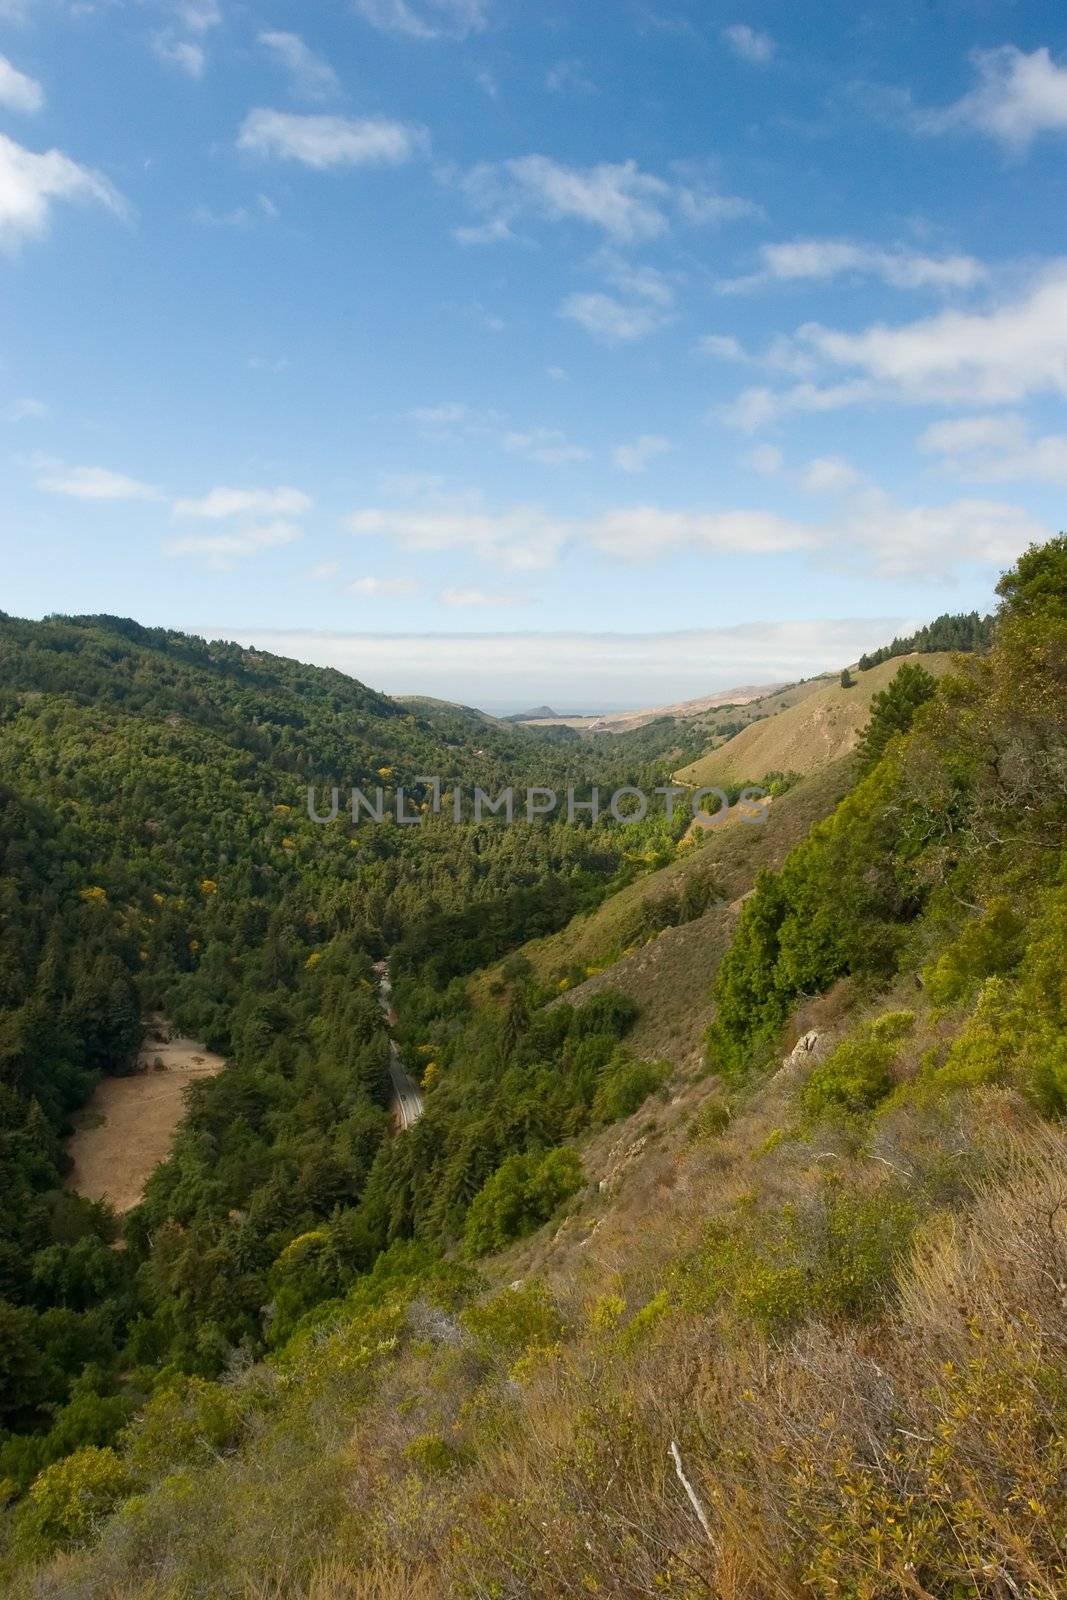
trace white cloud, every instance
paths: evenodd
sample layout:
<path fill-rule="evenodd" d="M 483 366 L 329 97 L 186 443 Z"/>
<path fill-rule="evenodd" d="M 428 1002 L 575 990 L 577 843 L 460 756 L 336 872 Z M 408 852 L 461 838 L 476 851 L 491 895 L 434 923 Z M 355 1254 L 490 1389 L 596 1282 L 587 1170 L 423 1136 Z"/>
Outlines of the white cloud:
<path fill-rule="evenodd" d="M 537 463 L 550 466 L 571 464 L 589 459 L 590 452 L 585 448 L 569 441 L 559 429 L 540 427 L 524 432 L 509 432 L 504 434 L 502 441 L 503 448 L 510 453 L 522 456 Z"/>
<path fill-rule="evenodd" d="M 646 503 L 611 507 L 593 516 L 563 520 L 539 506 L 525 505 L 490 511 L 477 495 L 447 500 L 441 497 L 405 508 L 368 508 L 357 511 L 346 523 L 353 533 L 409 553 L 463 552 L 512 570 L 529 572 L 553 567 L 566 546 L 585 546 L 617 561 L 650 562 L 679 551 L 759 557 L 796 553 L 886 577 L 949 580 L 970 563 L 996 568 L 1011 562 L 1028 544 L 1049 534 L 1025 509 L 999 501 L 965 498 L 934 505 L 904 505 L 849 473 L 844 463 L 826 463 L 813 476 L 812 487 L 840 491 L 830 514 L 804 520 L 757 507 L 679 508 Z"/>
<path fill-rule="evenodd" d="M 219 486 L 211 489 L 207 495 L 199 499 L 179 499 L 174 506 L 174 515 L 216 520 L 238 515 L 263 515 L 277 517 L 300 516 L 310 509 L 313 503 L 308 495 L 290 486 L 280 486 L 271 490 L 250 490 Z"/>
<path fill-rule="evenodd" d="M 745 684 L 792 681 L 834 668 L 917 626 L 921 617 L 805 618 L 787 622 L 756 620 L 734 627 L 641 633 L 553 631 L 403 633 L 235 629 L 214 623 L 207 633 L 343 671 L 397 694 L 424 694 L 431 683 L 436 693 L 464 702 L 516 709 L 543 701 L 595 711 L 607 705 L 653 706 Z"/>
<path fill-rule="evenodd" d="M 647 560 L 675 549 L 691 548 L 722 553 L 766 554 L 813 548 L 818 544 L 818 529 L 762 510 L 680 511 L 645 505 L 607 511 L 587 524 L 583 532 L 599 551 L 626 559 Z"/>
<path fill-rule="evenodd" d="M 746 24 L 739 23 L 726 27 L 722 33 L 722 37 L 738 57 L 752 63 L 764 65 L 770 62 L 775 53 L 776 45 L 772 37 Z"/>
<path fill-rule="evenodd" d="M 0 107 L 14 112 L 32 114 L 42 109 L 45 99 L 43 90 L 39 82 L 17 70 L 5 56 L 0 55 Z"/>
<path fill-rule="evenodd" d="M 262 31 L 258 36 L 259 41 L 290 74 L 296 92 L 311 100 L 328 100 L 338 93 L 340 88 L 338 77 L 332 66 L 309 47 L 299 35 L 283 31 Z"/>
<path fill-rule="evenodd" d="M 101 501 L 157 500 L 162 497 L 156 488 L 126 475 L 96 466 L 69 467 L 60 462 L 37 458 L 41 474 L 37 480 L 37 486 L 44 491 L 84 500 Z"/>
<path fill-rule="evenodd" d="M 103 175 L 80 165 L 59 150 L 37 153 L 27 150 L 5 135 L 0 134 L 0 249 L 16 249 L 26 238 L 40 238 L 48 232 L 53 202 L 61 200 L 94 201 L 117 215 L 125 214 L 125 205 L 119 193 Z"/>
<path fill-rule="evenodd" d="M 979 78 L 976 87 L 956 103 L 942 110 L 917 113 L 912 120 L 920 131 L 938 133 L 962 127 L 975 129 L 997 139 L 1013 151 L 1022 153 L 1039 133 L 1067 131 L 1067 66 L 1056 65 L 1047 47 L 1038 48 L 1029 54 L 1010 44 L 991 50 L 974 52 L 971 58 Z"/>
<path fill-rule="evenodd" d="M 983 312 L 948 311 L 901 326 L 874 325 L 858 333 L 839 332 L 813 323 L 798 329 L 798 338 L 816 355 L 832 365 L 859 370 L 876 387 L 890 397 L 926 403 L 1010 404 L 1042 391 L 1067 394 L 1067 262 L 1059 261 L 1018 299 Z"/>
<path fill-rule="evenodd" d="M 594 337 L 609 345 L 623 344 L 640 340 L 666 325 L 672 319 L 663 309 L 651 304 L 626 303 L 604 292 L 595 291 L 571 294 L 560 308 L 560 316 L 577 323 Z"/>
<path fill-rule="evenodd" d="M 643 472 L 656 457 L 669 452 L 672 448 L 670 441 L 664 437 L 646 434 L 631 442 L 618 445 L 613 451 L 612 456 L 614 463 L 620 470 L 633 474 Z"/>
<path fill-rule="evenodd" d="M 364 576 L 346 585 L 347 593 L 359 598 L 380 598 L 399 597 L 417 592 L 421 586 L 416 580 L 404 578 L 383 578 L 375 576 Z"/>
<path fill-rule="evenodd" d="M 991 415 L 950 420 L 929 426 L 919 439 L 919 448 L 925 453 L 941 456 L 946 468 L 956 475 L 977 482 L 1030 481 L 1067 484 L 1067 434 L 1034 437 L 1023 418 L 1013 415 Z"/>
<path fill-rule="evenodd" d="M 425 132 L 410 125 L 383 118 L 351 118 L 334 115 L 301 115 L 260 108 L 248 113 L 240 130 L 237 142 L 238 148 L 255 154 L 294 160 L 319 171 L 338 166 L 396 165 L 411 159 L 425 144 Z"/>
<path fill-rule="evenodd" d="M 481 227 L 457 230 L 457 237 L 468 243 L 491 242 L 512 236 L 512 223 L 525 214 L 553 222 L 574 220 L 599 229 L 614 242 L 628 244 L 650 240 L 668 232 L 674 214 L 695 225 L 759 214 L 759 207 L 740 197 L 723 195 L 673 182 L 642 170 L 634 160 L 583 167 L 567 166 L 548 157 L 535 154 L 498 163 L 481 163 L 457 180 L 469 202 L 489 219 Z"/>
<path fill-rule="evenodd" d="M 178 0 L 175 9 L 179 22 L 192 32 L 202 33 L 222 23 L 222 12 L 217 0 Z"/>
<path fill-rule="evenodd" d="M 717 359 L 742 364 L 748 363 L 751 359 L 736 337 L 729 335 L 710 334 L 704 336 L 698 341 L 697 348 L 698 353 Z"/>
<path fill-rule="evenodd" d="M 765 444 L 755 447 L 742 458 L 742 464 L 760 476 L 772 477 L 781 472 L 784 462 L 782 451 L 777 447 Z"/>
<path fill-rule="evenodd" d="M 2 408 L 0 415 L 4 421 L 11 423 L 40 419 L 47 415 L 48 407 L 44 401 L 27 396 L 15 399 Z"/>
<path fill-rule="evenodd" d="M 850 463 L 840 456 L 828 456 L 813 459 L 804 470 L 801 480 L 803 487 L 812 493 L 839 493 L 854 488 L 862 482 L 862 474 Z"/>
<path fill-rule="evenodd" d="M 888 250 L 843 239 L 809 238 L 762 246 L 759 251 L 760 269 L 754 274 L 720 281 L 717 288 L 724 293 L 744 293 L 772 283 L 804 281 L 825 281 L 844 274 L 873 277 L 899 289 L 967 289 L 982 283 L 988 275 L 985 266 L 973 257 L 965 255 L 932 256 L 900 246 Z"/>
<path fill-rule="evenodd" d="M 439 598 L 443 604 L 451 608 L 473 608 L 509 606 L 528 604 L 532 597 L 511 591 L 489 590 L 478 587 L 450 586 L 442 590 Z"/>
<path fill-rule="evenodd" d="M 200 44 L 194 41 L 176 40 L 165 35 L 159 35 L 153 42 L 153 48 L 160 59 L 178 68 L 192 78 L 198 80 L 203 76 L 206 64 L 206 52 Z"/>
<path fill-rule="evenodd" d="M 515 570 L 536 570 L 551 566 L 568 535 L 568 527 L 537 506 L 516 506 L 498 513 L 485 510 L 477 495 L 410 508 L 364 508 L 347 519 L 348 529 L 358 536 L 377 539 L 388 538 L 404 551 L 427 552 L 466 550 L 483 559 L 491 560 Z"/>
<path fill-rule="evenodd" d="M 555 62 L 546 75 L 545 86 L 552 93 L 569 93 L 583 95 L 597 93 L 597 86 L 587 74 L 582 62 L 574 58 L 568 58 Z"/>
<path fill-rule="evenodd" d="M 978 564 L 993 568 L 1008 566 L 1031 543 L 1048 539 L 1050 530 L 1022 508 L 1001 502 L 978 499 L 960 499 L 938 506 L 902 506 L 879 489 L 869 489 L 851 497 L 838 525 L 838 552 L 850 549 L 868 559 L 879 576 L 890 578 L 925 578 L 938 581 L 949 580 L 963 565 Z"/>
<path fill-rule="evenodd" d="M 485 29 L 489 22 L 487 0 L 424 0 L 418 5 L 411 4 L 409 0 L 353 0 L 355 11 L 368 22 L 381 30 L 426 40 L 445 38 L 462 39 Z"/>
<path fill-rule="evenodd" d="M 201 557 L 212 570 L 230 570 L 242 559 L 290 544 L 301 537 L 300 528 L 286 521 L 281 520 L 260 526 L 252 526 L 226 534 L 212 535 L 190 535 L 166 541 L 162 547 L 167 555 Z"/>
<path fill-rule="evenodd" d="M 317 582 L 325 581 L 339 574 L 341 567 L 340 561 L 328 560 L 315 564 L 307 573 L 308 578 Z"/>
<path fill-rule="evenodd" d="M 717 409 L 713 419 L 748 433 L 755 432 L 787 413 L 818 414 L 874 401 L 880 396 L 877 387 L 869 380 L 852 380 L 842 383 L 821 386 L 806 381 L 784 391 L 775 391 L 767 387 L 755 386 L 746 389 L 731 402 Z"/>

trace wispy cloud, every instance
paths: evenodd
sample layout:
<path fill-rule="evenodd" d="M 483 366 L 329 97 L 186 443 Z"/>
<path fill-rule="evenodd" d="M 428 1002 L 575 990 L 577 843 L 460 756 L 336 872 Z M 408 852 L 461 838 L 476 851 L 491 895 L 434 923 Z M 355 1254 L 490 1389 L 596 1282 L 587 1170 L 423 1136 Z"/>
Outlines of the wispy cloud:
<path fill-rule="evenodd" d="M 299 516 L 311 509 L 313 502 L 307 494 L 290 486 L 281 486 L 268 490 L 235 488 L 227 486 L 213 487 L 204 497 L 193 499 L 178 499 L 173 508 L 175 516 L 214 520 L 244 515 L 283 517 Z"/>
<path fill-rule="evenodd" d="M 971 53 L 978 81 L 972 90 L 955 103 L 942 109 L 912 112 L 911 121 L 920 132 L 941 133 L 962 128 L 981 132 L 995 139 L 1015 153 L 1023 153 L 1038 134 L 1067 132 L 1067 65 L 1058 65 L 1046 46 L 1027 53 L 1012 45 Z"/>
<path fill-rule="evenodd" d="M 834 496 L 829 513 L 805 519 L 756 507 L 679 508 L 647 503 L 610 508 L 592 517 L 563 519 L 536 505 L 491 510 L 476 496 L 399 508 L 366 508 L 347 519 L 352 533 L 388 542 L 404 553 L 465 553 L 515 571 L 549 570 L 568 546 L 585 546 L 613 560 L 645 564 L 682 551 L 766 557 L 800 553 L 817 563 L 831 553 L 839 563 L 843 554 L 856 571 L 896 578 L 952 579 L 968 563 L 994 567 L 1008 564 L 1030 543 L 1047 536 L 1048 530 L 1025 508 L 999 501 L 967 497 L 934 504 L 904 504 L 865 480 L 845 461 L 827 457 L 810 464 L 799 481 L 811 491 Z"/>
<path fill-rule="evenodd" d="M 38 81 L 16 69 L 7 57 L 0 55 L 0 107 L 13 112 L 32 114 L 42 109 L 45 101 L 44 91 Z"/>
<path fill-rule="evenodd" d="M 36 464 L 38 468 L 37 487 L 47 492 L 88 501 L 148 501 L 162 499 L 160 491 L 151 485 L 124 474 L 98 466 L 69 466 L 49 458 L 37 457 Z"/>
<path fill-rule="evenodd" d="M 91 201 L 119 216 L 126 215 L 125 202 L 110 181 L 100 173 L 80 165 L 58 149 L 35 154 L 5 135 L 0 134 L 0 249 L 15 250 L 26 240 L 43 237 L 48 232 L 53 205 L 59 201 Z"/>
<path fill-rule="evenodd" d="M 934 256 L 899 246 L 887 250 L 849 240 L 809 238 L 762 246 L 759 251 L 760 267 L 755 273 L 720 281 L 717 287 L 721 293 L 744 293 L 775 283 L 827 281 L 839 276 L 872 277 L 898 289 L 965 289 L 974 287 L 987 279 L 987 269 L 976 258 L 960 254 Z"/>
<path fill-rule="evenodd" d="M 979 311 L 948 310 L 897 326 L 879 322 L 857 332 L 835 329 L 816 323 L 803 324 L 773 360 L 785 370 L 811 371 L 812 377 L 785 389 L 753 386 L 718 411 L 719 419 L 750 432 L 789 414 L 819 414 L 854 406 L 884 403 L 980 406 L 1013 405 L 1028 397 L 1048 393 L 1067 396 L 1067 260 L 1060 260 L 1047 268 L 1017 296 Z"/>
<path fill-rule="evenodd" d="M 722 37 L 735 55 L 748 62 L 760 65 L 767 65 L 773 58 L 776 51 L 776 43 L 771 36 L 744 23 L 738 23 L 723 28 Z"/>
<path fill-rule="evenodd" d="M 660 304 L 627 302 L 601 291 L 573 293 L 565 299 L 560 309 L 560 316 L 576 323 L 593 337 L 608 345 L 617 345 L 635 342 L 665 326 L 672 318 Z"/>
<path fill-rule="evenodd" d="M 160 59 L 177 68 L 195 80 L 199 80 L 203 76 L 206 65 L 206 53 L 202 45 L 197 41 L 176 39 L 165 34 L 160 34 L 153 41 L 153 49 Z"/>
<path fill-rule="evenodd" d="M 566 58 L 558 61 L 548 70 L 545 80 L 545 87 L 552 93 L 585 95 L 597 93 L 597 86 L 588 74 L 582 62 L 575 58 Z"/>
<path fill-rule="evenodd" d="M 616 446 L 612 453 L 612 458 L 616 467 L 625 472 L 635 474 L 645 471 L 653 460 L 662 455 L 670 452 L 672 448 L 671 442 L 662 436 L 645 434 L 633 441 Z"/>
<path fill-rule="evenodd" d="M 512 237 L 515 223 L 526 216 L 554 223 L 574 221 L 599 230 L 615 244 L 629 245 L 654 239 L 666 233 L 675 219 L 698 225 L 760 214 L 760 208 L 743 197 L 719 194 L 703 185 L 672 181 L 641 169 L 635 160 L 582 167 L 567 166 L 547 156 L 536 154 L 500 162 L 478 164 L 457 180 L 470 204 L 488 218 L 480 227 L 457 230 L 462 242 L 481 243 Z"/>
<path fill-rule="evenodd" d="M 415 593 L 422 587 L 417 580 L 403 577 L 389 578 L 370 575 L 358 578 L 345 586 L 347 592 L 357 598 L 398 598 Z"/>
<path fill-rule="evenodd" d="M 826 456 L 813 459 L 803 471 L 801 479 L 803 488 L 813 493 L 840 493 L 853 489 L 863 482 L 862 474 L 849 462 L 840 456 Z"/>
<path fill-rule="evenodd" d="M 1029 481 L 1067 484 L 1067 434 L 1034 435 L 1033 430 L 1021 416 L 1006 414 L 951 419 L 929 426 L 919 438 L 919 449 L 924 453 L 940 457 L 944 467 L 954 475 L 975 482 Z"/>
<path fill-rule="evenodd" d="M 463 39 L 486 28 L 489 21 L 489 0 L 423 0 L 417 5 L 408 0 L 353 0 L 355 11 L 373 26 L 383 31 L 423 40 L 448 38 Z"/>
<path fill-rule="evenodd" d="M 200 558 L 213 570 L 230 570 L 240 561 L 292 543 L 301 538 L 301 530 L 290 522 L 279 520 L 268 524 L 248 527 L 221 534 L 188 535 L 163 542 L 163 550 L 167 555 Z"/>
<path fill-rule="evenodd" d="M 48 407 L 46 403 L 34 397 L 24 396 L 15 399 L 5 405 L 0 412 L 4 421 L 10 423 L 41 419 L 47 415 Z"/>
<path fill-rule="evenodd" d="M 576 463 L 589 459 L 590 453 L 586 448 L 569 440 L 561 430 L 547 427 L 539 427 L 523 432 L 519 431 L 505 432 L 501 442 L 505 451 L 543 465 L 556 466 Z"/>
<path fill-rule="evenodd" d="M 339 94 L 340 85 L 336 72 L 329 62 L 312 50 L 299 35 L 289 32 L 267 30 L 258 35 L 259 42 L 289 74 L 295 91 L 306 99 L 317 101 L 327 100 Z"/>
<path fill-rule="evenodd" d="M 335 115 L 302 115 L 260 108 L 249 112 L 239 132 L 237 143 L 239 149 L 261 156 L 292 160 L 319 171 L 340 166 L 394 166 L 410 160 L 427 143 L 424 131 L 414 126 L 384 118 L 351 118 Z"/>
<path fill-rule="evenodd" d="M 391 539 L 400 549 L 409 552 L 467 551 L 515 570 L 535 570 L 552 566 L 567 535 L 567 527 L 538 506 L 516 506 L 500 512 L 487 511 L 476 495 L 407 508 L 372 507 L 359 510 L 346 520 L 350 532 L 363 537 Z"/>

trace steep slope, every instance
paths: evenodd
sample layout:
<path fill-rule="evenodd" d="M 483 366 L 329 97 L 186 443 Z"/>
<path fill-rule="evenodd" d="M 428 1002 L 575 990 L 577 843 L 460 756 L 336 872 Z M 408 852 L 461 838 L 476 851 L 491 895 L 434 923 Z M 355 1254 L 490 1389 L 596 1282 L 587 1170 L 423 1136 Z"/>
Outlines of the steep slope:
<path fill-rule="evenodd" d="M 773 772 L 808 773 L 848 754 L 853 749 L 870 714 L 870 703 L 876 693 L 883 691 L 905 661 L 916 661 L 933 676 L 941 676 L 950 669 L 953 657 L 943 652 L 895 657 L 856 675 L 854 687 L 844 689 L 836 679 L 813 690 L 800 701 L 747 727 L 718 748 L 676 772 L 677 782 L 694 786 L 753 781 Z"/>
<path fill-rule="evenodd" d="M 640 1006 L 640 1014 L 629 1037 L 630 1046 L 641 1056 L 666 1059 L 678 1068 L 696 1066 L 710 1015 L 710 986 L 733 931 L 742 898 L 751 890 L 760 871 L 777 867 L 817 821 L 830 813 L 850 785 L 851 773 L 847 759 L 812 775 L 774 802 L 763 825 L 735 823 L 705 833 L 673 862 L 618 891 L 596 909 L 576 917 L 557 933 L 522 945 L 517 959 L 528 962 L 534 980 L 547 992 L 560 992 L 567 1003 L 578 1004 L 607 988 L 627 994 Z M 479 980 L 476 991 L 485 1004 L 503 978 L 499 966 Z"/>

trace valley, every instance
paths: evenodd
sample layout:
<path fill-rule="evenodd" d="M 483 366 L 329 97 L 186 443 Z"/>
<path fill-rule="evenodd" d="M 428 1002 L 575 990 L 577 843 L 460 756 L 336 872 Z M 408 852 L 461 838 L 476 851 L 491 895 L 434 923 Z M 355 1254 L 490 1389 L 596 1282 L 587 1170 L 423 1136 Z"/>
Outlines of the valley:
<path fill-rule="evenodd" d="M 1063 540 L 1032 552 L 1003 580 L 997 629 L 939 618 L 978 647 L 955 655 L 899 639 L 871 660 L 740 705 L 704 706 L 617 732 L 517 726 L 444 701 L 392 701 L 340 673 L 110 618 L 0 619 L 0 862 L 3 1112 L 18 1136 L 0 1147 L 3 1356 L 0 1360 L 0 1592 L 42 1600 L 324 1600 L 567 1595 L 675 1592 L 757 1600 L 786 1572 L 794 1592 L 896 1600 L 913 1574 L 936 1600 L 993 1560 L 1043 1600 L 1057 1592 L 1053 1442 L 1067 1424 L 1053 1380 L 1063 1309 L 1049 1297 L 1047 1256 L 1067 1249 L 1054 1199 L 1064 1183 L 1063 841 L 1065 554 Z M 435 814 L 428 772 L 448 786 L 686 786 L 678 812 L 629 821 Z M 768 788 L 766 821 L 691 828 L 691 785 Z M 381 823 L 311 822 L 305 789 L 335 779 L 387 793 Z M 424 825 L 396 826 L 390 802 L 402 786 Z M 1025 1224 L 1035 1207 L 1052 1217 L 1047 1249 Z M 1033 1373 L 1049 1375 L 1040 1406 L 1028 1406 Z"/>

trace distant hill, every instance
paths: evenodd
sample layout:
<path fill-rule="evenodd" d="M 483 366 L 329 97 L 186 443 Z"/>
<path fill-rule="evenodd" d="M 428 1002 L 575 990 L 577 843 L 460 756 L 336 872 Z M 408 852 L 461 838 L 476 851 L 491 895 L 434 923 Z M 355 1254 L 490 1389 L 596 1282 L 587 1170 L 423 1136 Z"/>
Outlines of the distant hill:
<path fill-rule="evenodd" d="M 558 713 L 545 706 L 508 720 L 533 722 L 539 725 L 563 725 L 580 732 L 627 732 L 666 717 L 687 720 L 726 706 L 743 706 L 781 691 L 785 686 L 780 684 L 738 686 L 686 701 L 659 705 L 653 707 L 587 716 L 575 714 Z"/>
<path fill-rule="evenodd" d="M 873 695 L 886 687 L 905 660 L 918 660 L 933 676 L 942 676 L 951 666 L 952 654 L 944 652 L 891 658 L 866 671 L 859 672 L 852 687 L 844 689 L 836 679 L 809 693 L 803 700 L 746 727 L 727 742 L 676 773 L 677 782 L 690 785 L 757 780 L 770 772 L 810 773 L 852 752 L 868 719 Z"/>
<path fill-rule="evenodd" d="M 550 720 L 555 721 L 560 719 L 560 715 L 547 705 L 543 705 L 523 712 L 513 714 L 504 720 L 512 722 L 518 722 L 539 720 L 544 721 Z"/>

